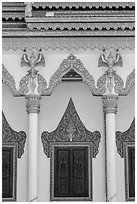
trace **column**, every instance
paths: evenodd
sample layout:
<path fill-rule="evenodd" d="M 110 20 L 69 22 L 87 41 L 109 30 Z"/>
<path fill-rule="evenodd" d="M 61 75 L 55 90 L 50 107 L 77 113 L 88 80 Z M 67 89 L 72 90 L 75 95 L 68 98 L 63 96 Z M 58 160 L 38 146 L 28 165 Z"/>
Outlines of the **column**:
<path fill-rule="evenodd" d="M 38 195 L 37 192 L 37 161 L 38 153 L 37 149 L 38 139 L 38 115 L 40 111 L 40 101 L 41 97 L 36 95 L 30 95 L 26 96 L 27 101 L 26 102 L 26 110 L 28 114 L 29 122 L 29 127 L 28 146 L 28 202 L 37 202 Z"/>
<path fill-rule="evenodd" d="M 106 164 L 107 190 L 107 202 L 116 202 L 117 200 L 117 195 L 116 178 L 116 157 L 115 159 L 116 151 L 115 132 L 115 115 L 117 111 L 117 103 L 118 96 L 116 95 L 105 95 L 102 97 L 103 101 L 103 109 L 105 116 L 106 137 Z"/>

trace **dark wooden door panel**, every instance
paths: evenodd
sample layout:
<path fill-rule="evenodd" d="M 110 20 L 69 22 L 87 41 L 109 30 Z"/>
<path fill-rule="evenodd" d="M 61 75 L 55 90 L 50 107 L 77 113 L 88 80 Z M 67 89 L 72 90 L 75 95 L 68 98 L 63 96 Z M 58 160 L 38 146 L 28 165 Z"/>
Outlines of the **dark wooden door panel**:
<path fill-rule="evenodd" d="M 59 148 L 58 150 L 58 147 L 55 151 L 55 162 L 54 160 L 55 166 L 54 171 L 55 183 L 54 188 L 55 196 L 58 197 L 64 197 L 69 195 L 70 193 L 69 185 L 70 173 L 70 151 L 67 149 Z"/>
<path fill-rule="evenodd" d="M 73 163 L 73 175 L 72 173 L 73 179 L 72 178 L 73 185 L 73 196 L 80 197 L 88 196 L 88 155 L 87 148 L 79 148 L 75 149 L 76 148 L 72 149 Z"/>
<path fill-rule="evenodd" d="M 128 171 L 129 185 L 129 197 L 135 197 L 135 147 L 128 147 L 128 169 L 129 167 Z"/>
<path fill-rule="evenodd" d="M 89 195 L 88 184 L 88 148 L 86 147 L 55 147 L 54 154 L 54 196 L 57 197 L 86 197 Z"/>
<path fill-rule="evenodd" d="M 2 197 L 5 198 L 12 198 L 13 194 L 13 148 L 9 147 L 3 147 L 2 150 Z"/>

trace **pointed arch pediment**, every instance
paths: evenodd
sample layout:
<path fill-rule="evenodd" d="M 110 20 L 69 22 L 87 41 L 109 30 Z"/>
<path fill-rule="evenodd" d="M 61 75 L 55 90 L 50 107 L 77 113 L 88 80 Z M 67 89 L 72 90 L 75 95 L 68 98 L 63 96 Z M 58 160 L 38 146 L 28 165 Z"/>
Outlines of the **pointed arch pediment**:
<path fill-rule="evenodd" d="M 80 77 L 81 75 L 82 80 L 81 80 L 82 82 L 87 84 L 89 88 L 93 95 L 99 95 L 99 96 L 104 94 L 106 90 L 105 84 L 106 78 L 106 76 L 104 75 L 101 77 L 97 83 L 97 88 L 95 85 L 95 81 L 93 77 L 87 70 L 84 66 L 80 59 L 78 59 L 72 54 L 70 54 L 67 59 L 64 59 L 57 70 L 51 77 L 48 88 L 46 88 L 41 91 L 40 90 L 40 94 L 44 96 L 45 95 L 51 95 L 55 88 L 59 83 L 63 81 L 62 79 L 64 75 L 68 73 L 72 70 L 78 74 Z"/>
<path fill-rule="evenodd" d="M 124 155 L 124 144 L 127 143 L 134 143 L 135 145 L 135 118 L 134 118 L 128 130 L 124 131 L 125 132 L 117 131 L 116 132 L 116 140 L 117 150 L 119 154 L 123 159 Z"/>
<path fill-rule="evenodd" d="M 8 144 L 6 143 L 11 144 L 16 144 L 18 148 L 17 147 L 18 151 L 18 158 L 22 158 L 21 157 L 24 152 L 24 150 L 26 139 L 26 133 L 23 131 L 17 132 L 12 129 L 7 121 L 3 112 L 2 113 L 2 143 L 5 144 L 5 143 Z"/>
<path fill-rule="evenodd" d="M 45 131 L 42 133 L 41 138 L 43 144 L 44 152 L 47 156 L 48 157 L 50 157 L 50 144 L 54 142 L 62 142 L 60 143 L 68 142 L 72 143 L 70 142 L 85 142 L 92 143 L 93 147 L 93 155 L 91 155 L 95 158 L 98 152 L 99 144 L 101 136 L 100 132 L 98 131 L 94 131 L 93 133 L 86 129 L 86 128 L 80 119 L 80 118 L 76 110 L 73 102 L 71 97 L 67 107 L 67 108 L 59 124 L 55 130 L 49 133 L 50 132 Z"/>

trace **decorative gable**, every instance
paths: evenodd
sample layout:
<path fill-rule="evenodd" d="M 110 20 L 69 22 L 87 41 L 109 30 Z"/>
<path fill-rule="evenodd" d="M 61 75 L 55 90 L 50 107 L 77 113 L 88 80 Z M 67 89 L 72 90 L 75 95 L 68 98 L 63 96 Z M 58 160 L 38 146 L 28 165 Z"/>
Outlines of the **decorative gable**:
<path fill-rule="evenodd" d="M 76 110 L 73 102 L 71 97 L 67 107 L 67 108 L 58 126 L 54 131 L 50 132 L 50 133 L 46 131 L 42 133 L 41 138 L 43 145 L 44 149 L 44 153 L 48 156 L 46 157 L 50 157 L 50 144 L 53 142 L 62 142 L 60 143 L 67 142 L 85 142 L 92 143 L 93 147 L 93 157 L 95 158 L 98 152 L 98 149 L 101 136 L 99 131 L 94 131 L 93 133 L 87 130 L 83 123 L 82 123 Z"/>

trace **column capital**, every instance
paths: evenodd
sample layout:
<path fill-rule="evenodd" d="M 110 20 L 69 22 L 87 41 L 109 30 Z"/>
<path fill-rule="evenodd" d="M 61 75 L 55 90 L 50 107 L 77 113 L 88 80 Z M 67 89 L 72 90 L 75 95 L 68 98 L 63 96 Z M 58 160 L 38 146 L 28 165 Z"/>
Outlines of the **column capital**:
<path fill-rule="evenodd" d="M 40 111 L 40 102 L 41 96 L 39 95 L 27 95 L 25 98 L 27 99 L 26 104 L 26 110 L 28 114 L 31 113 L 37 113 L 37 115 Z"/>
<path fill-rule="evenodd" d="M 103 101 L 103 109 L 104 113 L 112 113 L 116 114 L 117 110 L 117 104 L 118 96 L 116 95 L 103 95 L 102 99 Z"/>

